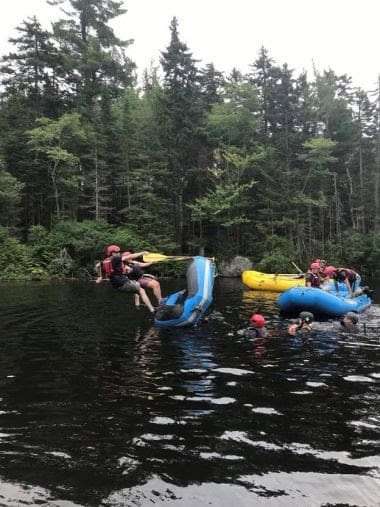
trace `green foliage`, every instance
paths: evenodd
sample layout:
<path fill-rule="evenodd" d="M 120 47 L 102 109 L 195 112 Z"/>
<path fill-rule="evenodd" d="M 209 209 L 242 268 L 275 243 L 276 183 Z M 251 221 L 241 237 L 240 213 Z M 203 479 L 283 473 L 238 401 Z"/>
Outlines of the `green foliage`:
<path fill-rule="evenodd" d="M 0 224 L 20 233 L 29 232 L 27 260 L 34 262 L 34 277 L 43 277 L 45 272 L 59 276 L 76 276 L 85 270 L 89 271 L 107 243 L 121 243 L 122 248 L 149 249 L 171 253 L 196 253 L 201 249 L 214 256 L 249 255 L 265 270 L 288 270 L 287 257 L 305 266 L 311 257 L 322 256 L 337 264 L 350 264 L 362 271 L 366 266 L 376 270 L 379 258 L 380 206 L 379 185 L 380 143 L 377 108 L 378 97 L 352 86 L 350 79 L 331 70 L 298 75 L 285 63 L 277 64 L 263 47 L 246 75 L 235 68 L 228 77 L 217 71 L 212 63 L 202 68 L 180 36 L 176 18 L 170 24 L 170 43 L 161 56 L 161 69 L 153 66 L 145 71 L 142 88 L 137 86 L 133 64 L 126 54 L 131 41 L 119 40 L 111 24 L 124 10 L 120 0 L 49 0 L 51 4 L 62 6 L 61 19 L 52 20 L 52 32 L 43 29 L 36 17 L 19 24 L 15 38 L 10 40 L 14 50 L 1 59 L 0 76 L 3 91 L 0 107 L 0 155 L 3 162 L 0 173 Z"/>
<path fill-rule="evenodd" d="M 254 266 L 260 271 L 270 273 L 290 273 L 294 272 L 294 267 L 291 263 L 295 261 L 294 252 L 294 246 L 288 238 L 287 238 L 274 235 L 267 237 L 262 247 L 263 255 L 259 263 Z"/>
<path fill-rule="evenodd" d="M 21 192 L 24 185 L 13 176 L 0 168 L 0 225 L 7 226 L 15 225 L 17 222 L 18 214 L 20 210 Z"/>
<path fill-rule="evenodd" d="M 8 232 L 5 228 L 0 227 L 0 280 L 18 280 L 23 281 L 35 278 L 38 272 L 40 278 L 46 274 L 44 270 L 38 267 L 29 251 L 28 247 L 20 242 L 15 238 L 10 236 Z"/>
<path fill-rule="evenodd" d="M 294 267 L 290 263 L 288 257 L 279 251 L 275 251 L 271 253 L 264 256 L 259 263 L 255 265 L 255 269 L 262 272 L 271 273 L 281 273 L 294 272 Z"/>
<path fill-rule="evenodd" d="M 104 222 L 87 221 L 73 222 L 68 221 L 57 223 L 50 232 L 40 226 L 33 226 L 29 231 L 28 242 L 30 253 L 33 259 L 47 269 L 50 274 L 60 276 L 77 276 L 83 268 L 92 274 L 95 261 L 103 258 L 105 246 L 109 244 L 117 244 L 124 250 L 145 250 L 153 248 L 134 231 L 125 227 L 113 227 Z"/>

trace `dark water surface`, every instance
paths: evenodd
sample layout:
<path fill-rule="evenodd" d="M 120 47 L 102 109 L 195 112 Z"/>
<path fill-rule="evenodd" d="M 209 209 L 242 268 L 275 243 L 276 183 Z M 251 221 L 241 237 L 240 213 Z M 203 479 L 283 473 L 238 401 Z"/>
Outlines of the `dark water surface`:
<path fill-rule="evenodd" d="M 265 505 L 314 506 L 331 505 L 380 506 L 380 331 L 380 309 L 375 304 L 361 320 L 367 324 L 367 334 L 344 335 L 327 328 L 314 333 L 309 341 L 281 336 L 285 323 L 278 319 L 274 295 L 244 291 L 239 281 L 218 280 L 214 311 L 206 323 L 194 330 L 157 331 L 145 309 L 134 310 L 131 295 L 114 293 L 110 288 L 90 284 L 36 285 L 0 285 L 0 505 L 97 506 L 248 506 Z M 272 337 L 265 341 L 250 341 L 236 333 L 255 309 L 271 317 Z"/>

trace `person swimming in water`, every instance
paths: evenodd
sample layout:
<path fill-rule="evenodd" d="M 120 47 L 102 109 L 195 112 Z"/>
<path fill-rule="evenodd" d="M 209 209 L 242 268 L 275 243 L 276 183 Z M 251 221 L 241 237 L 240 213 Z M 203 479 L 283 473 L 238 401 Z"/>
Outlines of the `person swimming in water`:
<path fill-rule="evenodd" d="M 357 326 L 359 321 L 358 315 L 353 312 L 349 312 L 343 316 L 340 320 L 340 323 L 343 329 L 347 331 L 353 331 L 357 330 Z"/>
<path fill-rule="evenodd" d="M 249 318 L 250 325 L 249 327 L 238 331 L 238 334 L 244 336 L 248 338 L 264 338 L 268 336 L 268 332 L 265 326 L 266 325 L 266 321 L 263 315 L 256 313 L 251 315 L 250 320 Z"/>
<path fill-rule="evenodd" d="M 289 325 L 288 330 L 288 335 L 294 336 L 300 333 L 309 333 L 312 329 L 312 324 L 314 320 L 314 316 L 311 312 L 304 311 L 299 314 L 298 319 L 294 322 Z"/>

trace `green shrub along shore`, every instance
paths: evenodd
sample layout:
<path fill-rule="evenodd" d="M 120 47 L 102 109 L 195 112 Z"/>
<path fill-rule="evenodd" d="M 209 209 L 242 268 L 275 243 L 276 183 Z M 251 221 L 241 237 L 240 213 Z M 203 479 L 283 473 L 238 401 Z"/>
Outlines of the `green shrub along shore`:
<path fill-rule="evenodd" d="M 104 222 L 88 221 L 79 222 L 62 221 L 49 230 L 41 226 L 34 226 L 29 229 L 27 239 L 23 241 L 4 227 L 0 228 L 0 281 L 20 281 L 62 279 L 74 278 L 88 280 L 95 276 L 94 267 L 96 261 L 102 259 L 105 245 L 114 243 L 120 245 L 122 249 L 145 250 L 164 253 L 160 247 L 144 240 L 136 231 L 126 227 L 114 227 Z M 380 262 L 380 236 L 359 235 L 358 233 L 345 236 L 344 252 L 346 257 L 337 257 L 335 245 L 330 245 L 330 249 L 323 252 L 323 256 L 335 265 L 353 266 L 366 276 L 378 275 Z M 294 257 L 294 250 L 288 239 L 272 236 L 262 244 L 256 243 L 256 252 L 251 251 L 249 257 L 253 262 L 254 268 L 266 272 L 295 272 L 290 261 L 295 261 L 305 270 L 308 259 L 298 259 Z M 149 270 L 161 276 L 180 276 L 184 274 L 184 264 L 180 262 L 168 262 L 153 266 Z M 217 261 L 228 260 L 224 252 L 210 252 L 206 255 L 215 256 Z"/>

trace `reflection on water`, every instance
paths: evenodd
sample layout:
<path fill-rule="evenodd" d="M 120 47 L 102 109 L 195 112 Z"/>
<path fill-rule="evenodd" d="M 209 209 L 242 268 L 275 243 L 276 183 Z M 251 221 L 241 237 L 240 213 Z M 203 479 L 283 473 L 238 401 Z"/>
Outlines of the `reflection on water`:
<path fill-rule="evenodd" d="M 159 504 L 195 506 L 204 505 L 291 505 L 304 506 L 343 503 L 351 505 L 376 506 L 380 495 L 380 442 L 379 389 L 380 375 L 379 306 L 373 306 L 362 320 L 368 325 L 366 331 L 351 335 L 332 331 L 329 323 L 306 340 L 285 337 L 286 323 L 278 317 L 275 294 L 245 291 L 236 280 L 218 280 L 214 311 L 199 328 L 186 330 L 157 330 L 144 308 L 136 311 L 129 296 L 114 293 L 109 288 L 77 284 L 50 286 L 3 286 L 0 297 L 0 505 L 110 506 Z M 264 340 L 249 340 L 238 334 L 253 311 L 259 311 L 269 318 L 270 337 Z"/>

